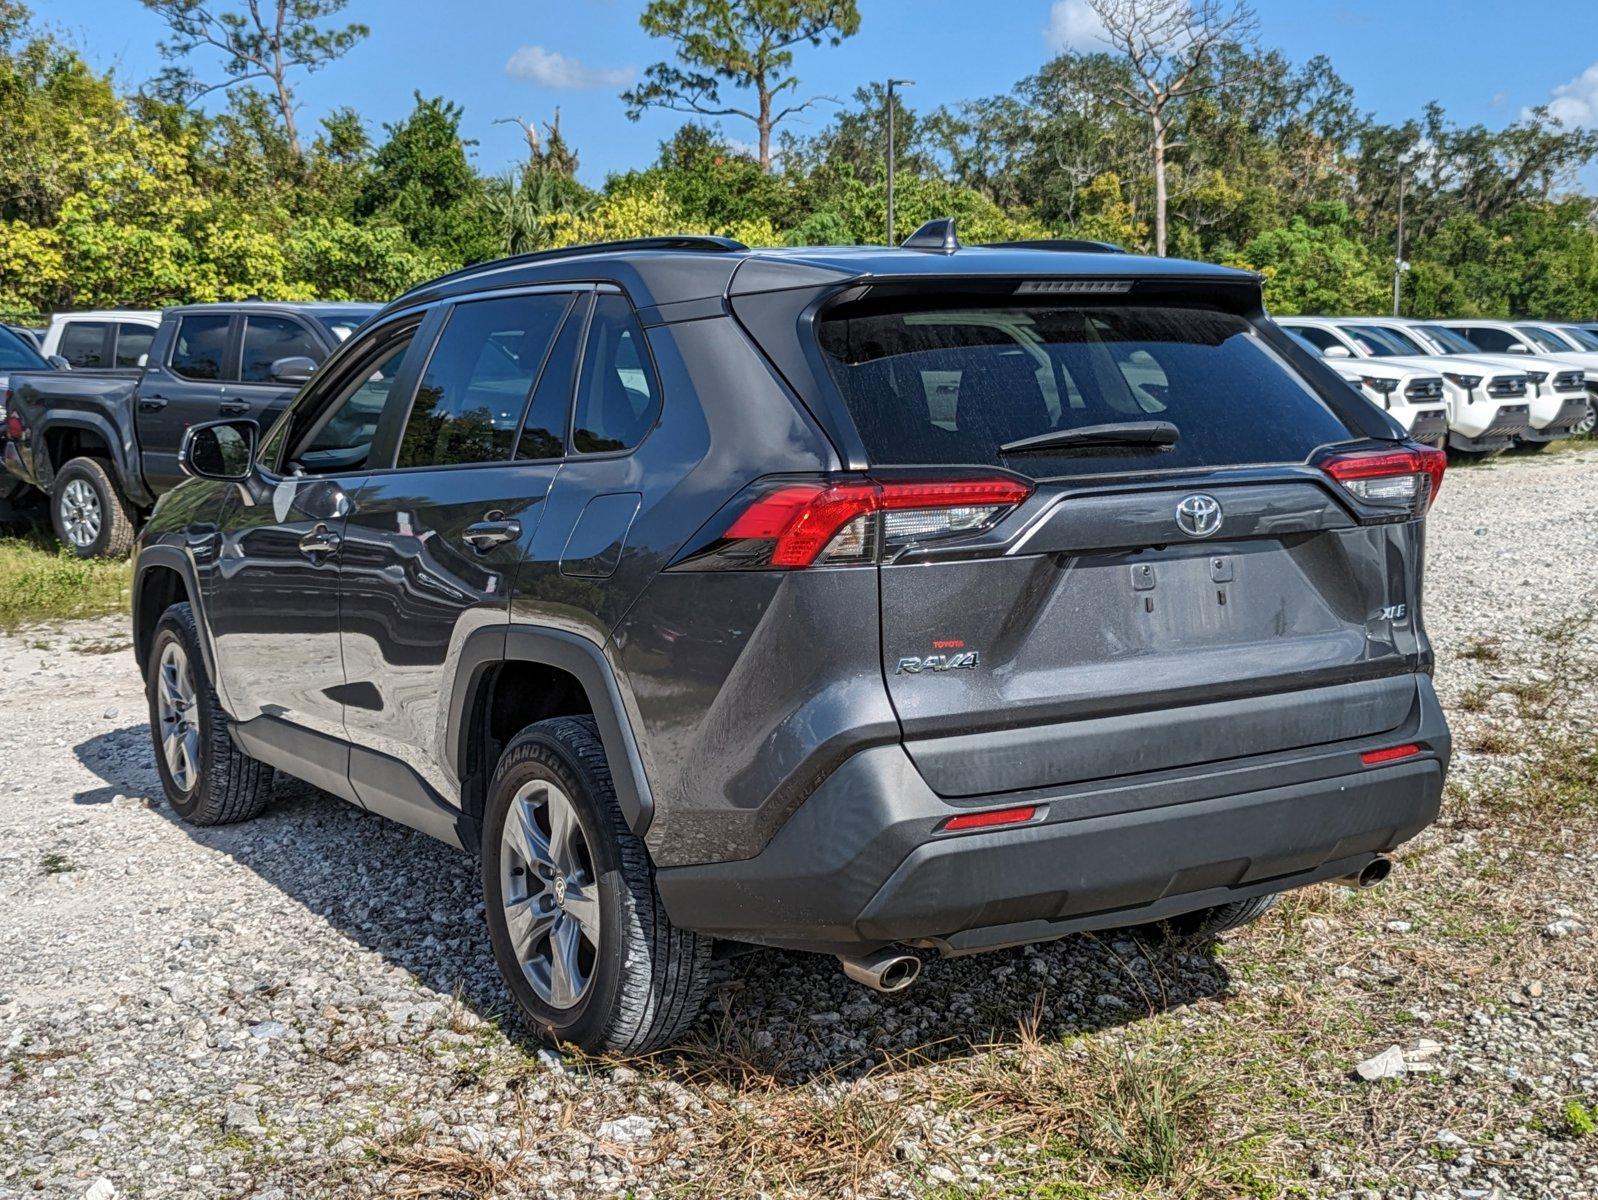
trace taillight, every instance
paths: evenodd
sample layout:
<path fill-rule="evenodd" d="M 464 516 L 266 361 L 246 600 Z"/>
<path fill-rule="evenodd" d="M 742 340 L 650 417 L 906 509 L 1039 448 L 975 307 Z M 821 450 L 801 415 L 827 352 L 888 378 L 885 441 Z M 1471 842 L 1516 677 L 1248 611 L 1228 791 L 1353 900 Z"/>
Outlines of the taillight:
<path fill-rule="evenodd" d="M 1417 516 L 1427 511 L 1440 489 L 1446 466 L 1446 454 L 1440 449 L 1416 444 L 1407 444 L 1393 449 L 1375 449 L 1332 454 L 1316 464 L 1358 500 L 1372 506 L 1401 508 Z"/>
<path fill-rule="evenodd" d="M 1396 746 L 1364 752 L 1360 756 L 1362 764 L 1369 766 L 1379 765 L 1418 756 L 1422 751 L 1417 744 L 1404 744 Z"/>
<path fill-rule="evenodd" d="M 983 530 L 1031 494 L 1031 486 L 1011 477 L 929 481 L 861 481 L 784 483 L 756 497 L 731 523 L 711 551 L 716 566 L 796 569 L 819 565 L 841 565 L 877 562 L 883 551 L 916 542 Z"/>
<path fill-rule="evenodd" d="M 940 833 L 982 828 L 989 828 L 1026 823 L 1035 817 L 1037 810 L 1036 806 L 1029 805 L 970 813 L 949 818 L 939 828 Z"/>

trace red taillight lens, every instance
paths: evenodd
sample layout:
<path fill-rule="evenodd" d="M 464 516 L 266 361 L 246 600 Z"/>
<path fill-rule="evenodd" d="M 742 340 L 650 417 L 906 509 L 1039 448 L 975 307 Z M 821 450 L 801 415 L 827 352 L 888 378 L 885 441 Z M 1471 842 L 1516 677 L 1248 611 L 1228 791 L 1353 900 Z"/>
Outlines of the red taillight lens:
<path fill-rule="evenodd" d="M 731 541 L 759 541 L 772 543 L 766 565 L 790 569 L 807 567 L 820 562 L 860 562 L 874 560 L 877 531 L 867 523 L 878 514 L 884 514 L 881 537 L 891 543 L 972 531 L 986 526 L 1004 511 L 1029 497 L 1031 485 L 1009 478 L 938 481 L 809 483 L 784 485 L 759 497 L 733 521 L 722 537 Z"/>
<path fill-rule="evenodd" d="M 1318 466 L 1358 499 L 1368 504 L 1407 506 L 1417 515 L 1427 511 L 1440 489 L 1446 467 L 1446 453 L 1436 448 L 1415 444 L 1407 444 L 1394 449 L 1368 450 L 1334 454 L 1322 460 Z"/>
<path fill-rule="evenodd" d="M 1369 766 L 1377 765 L 1416 756 L 1422 752 L 1417 744 L 1405 744 L 1397 746 L 1365 752 L 1359 755 L 1363 764 Z"/>
<path fill-rule="evenodd" d="M 940 831 L 945 832 L 1018 824 L 1032 820 L 1037 811 L 1036 806 L 1020 806 L 1009 808 L 964 814 L 949 819 L 940 826 Z"/>

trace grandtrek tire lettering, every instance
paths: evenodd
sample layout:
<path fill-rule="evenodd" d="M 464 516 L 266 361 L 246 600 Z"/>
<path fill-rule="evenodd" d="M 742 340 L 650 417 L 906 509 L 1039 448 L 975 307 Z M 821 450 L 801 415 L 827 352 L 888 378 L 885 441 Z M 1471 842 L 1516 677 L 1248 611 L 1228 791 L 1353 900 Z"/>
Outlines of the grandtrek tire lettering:
<path fill-rule="evenodd" d="M 936 654 L 923 657 L 906 656 L 899 659 L 895 668 L 895 674 L 919 674 L 926 671 L 937 672 L 976 668 L 979 664 L 979 654 L 976 650 L 962 653 L 952 654 Z"/>

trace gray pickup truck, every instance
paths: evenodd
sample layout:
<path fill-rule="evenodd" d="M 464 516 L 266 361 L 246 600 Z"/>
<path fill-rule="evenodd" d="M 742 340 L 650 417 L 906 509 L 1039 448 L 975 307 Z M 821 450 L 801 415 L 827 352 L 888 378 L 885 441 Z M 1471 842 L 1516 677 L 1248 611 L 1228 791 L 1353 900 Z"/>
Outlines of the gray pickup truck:
<path fill-rule="evenodd" d="M 178 451 L 190 426 L 224 417 L 255 420 L 264 430 L 331 352 L 378 309 L 376 305 L 242 302 L 167 308 L 143 364 L 134 369 L 86 374 L 58 371 L 13 373 L 5 421 L 3 464 L 12 477 L 47 494 L 56 535 L 80 557 L 123 554 L 131 549 L 136 530 L 158 496 L 182 480 Z"/>

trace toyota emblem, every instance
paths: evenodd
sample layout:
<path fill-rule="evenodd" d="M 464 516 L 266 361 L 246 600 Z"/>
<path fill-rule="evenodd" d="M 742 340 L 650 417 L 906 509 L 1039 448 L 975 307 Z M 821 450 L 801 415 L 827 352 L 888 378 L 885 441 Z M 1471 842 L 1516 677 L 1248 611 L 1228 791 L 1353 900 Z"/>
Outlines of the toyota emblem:
<path fill-rule="evenodd" d="M 1179 528 L 1193 538 L 1203 538 L 1211 536 L 1220 529 L 1223 519 L 1221 506 L 1215 498 L 1206 494 L 1192 494 L 1182 499 L 1176 507 L 1176 518 Z"/>

